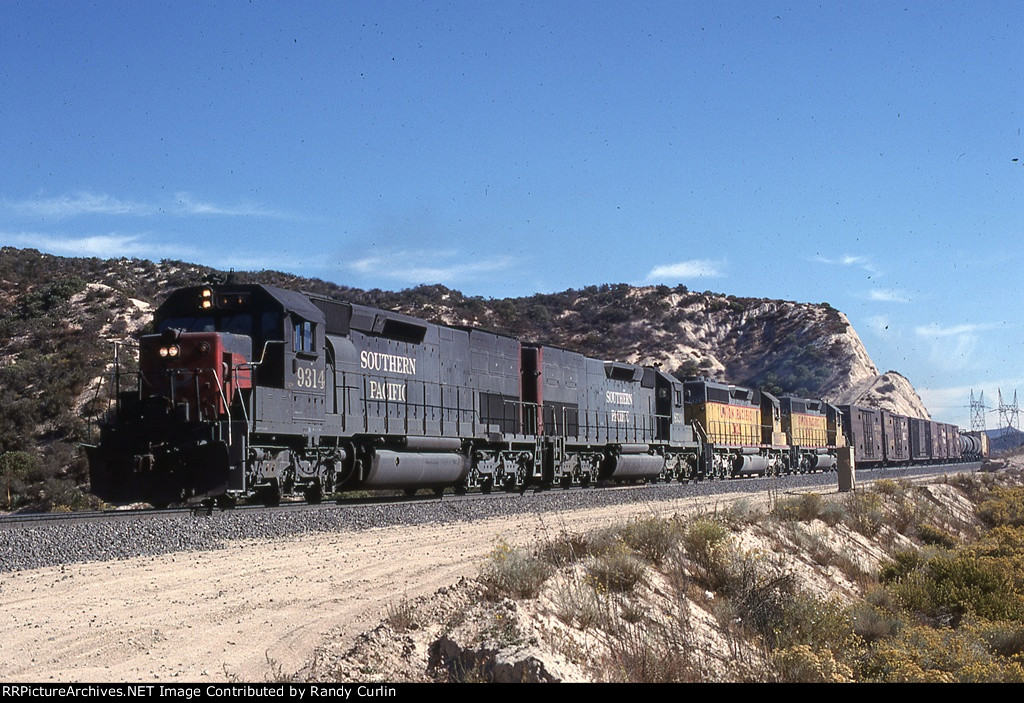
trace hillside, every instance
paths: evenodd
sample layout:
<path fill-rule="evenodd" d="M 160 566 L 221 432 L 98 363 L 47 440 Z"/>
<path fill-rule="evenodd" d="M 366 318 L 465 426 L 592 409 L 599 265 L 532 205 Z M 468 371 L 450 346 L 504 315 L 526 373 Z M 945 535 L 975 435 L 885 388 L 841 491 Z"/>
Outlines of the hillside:
<path fill-rule="evenodd" d="M 414 599 L 394 596 L 376 626 L 356 636 L 327 641 L 295 679 L 325 682 L 376 681 L 407 682 L 820 682 L 1018 682 L 1024 680 L 1021 662 L 1024 607 L 1021 590 L 1021 470 L 991 463 L 978 473 L 910 480 L 879 479 L 848 494 L 808 491 L 768 500 L 762 494 L 678 514 L 651 504 L 644 514 L 538 534 L 524 544 L 499 541 L 473 578 Z"/>
<path fill-rule="evenodd" d="M 1006 453 L 1010 452 L 1024 445 L 1024 433 L 1013 427 L 1007 427 L 998 429 L 985 431 L 991 442 L 991 449 L 994 454 Z"/>
<path fill-rule="evenodd" d="M 443 323 L 476 326 L 570 349 L 601 358 L 657 365 L 680 377 L 700 375 L 781 393 L 887 407 L 906 414 L 928 416 L 908 381 L 892 372 L 881 377 L 846 316 L 829 305 L 737 297 L 689 290 L 684 286 L 633 287 L 622 283 L 518 298 L 488 299 L 467 296 L 443 286 L 422 286 L 402 291 L 362 290 L 276 272 L 236 273 L 234 281 L 266 283 L 395 310 Z M 4 485 L 38 507 L 82 505 L 86 468 L 75 447 L 86 438 L 96 381 L 112 359 L 113 342 L 129 339 L 149 322 L 152 310 L 170 290 L 224 272 L 183 262 L 57 257 L 34 250 L 0 248 L 0 408 L 0 464 Z"/>

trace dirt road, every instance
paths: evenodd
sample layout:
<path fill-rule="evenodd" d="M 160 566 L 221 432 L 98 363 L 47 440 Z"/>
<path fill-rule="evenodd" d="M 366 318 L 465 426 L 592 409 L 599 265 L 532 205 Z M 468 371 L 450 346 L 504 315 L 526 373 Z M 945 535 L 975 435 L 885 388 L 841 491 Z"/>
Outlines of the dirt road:
<path fill-rule="evenodd" d="M 390 604 L 429 593 L 475 573 L 498 539 L 521 544 L 534 537 L 623 521 L 632 515 L 684 513 L 698 506 L 694 498 L 639 505 L 436 526 L 398 527 L 314 535 L 274 542 L 230 542 L 222 550 L 53 567 L 0 575 L 0 594 L 4 615 L 0 625 L 0 680 L 48 682 L 263 681 L 299 670 L 324 640 L 347 641 L 378 623 Z M 738 496 L 718 496 L 714 499 L 719 506 Z"/>

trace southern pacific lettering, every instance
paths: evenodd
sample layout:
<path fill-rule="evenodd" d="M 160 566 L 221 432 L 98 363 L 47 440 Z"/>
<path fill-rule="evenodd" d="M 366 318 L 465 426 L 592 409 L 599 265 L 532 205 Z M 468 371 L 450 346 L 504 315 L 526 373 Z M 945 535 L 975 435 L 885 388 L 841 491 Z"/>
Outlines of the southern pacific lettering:
<path fill-rule="evenodd" d="M 406 402 L 406 386 L 401 383 L 387 383 L 369 380 L 369 396 L 371 400 L 381 400 L 402 402 Z"/>
<path fill-rule="evenodd" d="M 409 375 L 416 375 L 416 360 L 408 357 L 364 350 L 360 354 L 360 365 L 362 369 Z"/>

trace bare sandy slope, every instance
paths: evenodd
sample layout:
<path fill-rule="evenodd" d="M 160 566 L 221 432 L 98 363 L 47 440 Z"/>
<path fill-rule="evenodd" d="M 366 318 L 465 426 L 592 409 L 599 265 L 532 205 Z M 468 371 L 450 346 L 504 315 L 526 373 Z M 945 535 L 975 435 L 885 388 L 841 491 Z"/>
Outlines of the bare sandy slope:
<path fill-rule="evenodd" d="M 686 513 L 698 506 L 693 498 L 659 503 L 440 526 L 400 527 L 313 535 L 282 541 L 231 542 L 223 550 L 56 567 L 0 575 L 0 596 L 4 616 L 0 621 L 0 681 L 266 681 L 277 671 L 287 674 L 298 670 L 326 638 L 344 643 L 376 625 L 390 604 L 437 590 L 474 574 L 499 537 L 516 544 L 564 529 L 579 531 L 640 514 Z M 720 495 L 714 499 L 720 505 L 731 499 Z"/>

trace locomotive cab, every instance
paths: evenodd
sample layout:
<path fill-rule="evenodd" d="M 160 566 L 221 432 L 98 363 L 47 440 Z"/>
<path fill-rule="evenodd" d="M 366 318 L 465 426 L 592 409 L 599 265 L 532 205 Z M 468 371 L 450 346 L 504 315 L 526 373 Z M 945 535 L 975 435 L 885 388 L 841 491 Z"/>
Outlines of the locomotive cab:
<path fill-rule="evenodd" d="M 250 285 L 210 285 L 184 288 L 171 294 L 154 315 L 155 333 L 139 338 L 139 370 L 135 389 L 119 393 L 112 413 L 100 426 L 100 443 L 87 448 L 93 492 L 108 502 L 118 503 L 142 499 L 156 505 L 245 491 L 245 467 L 257 374 L 260 385 L 284 387 L 297 376 L 315 378 L 313 371 L 288 374 L 285 362 L 291 340 L 283 338 L 290 312 L 266 287 Z M 114 387 L 124 389 L 128 382 L 119 377 Z M 302 342 L 313 340 L 311 324 L 308 335 Z"/>

